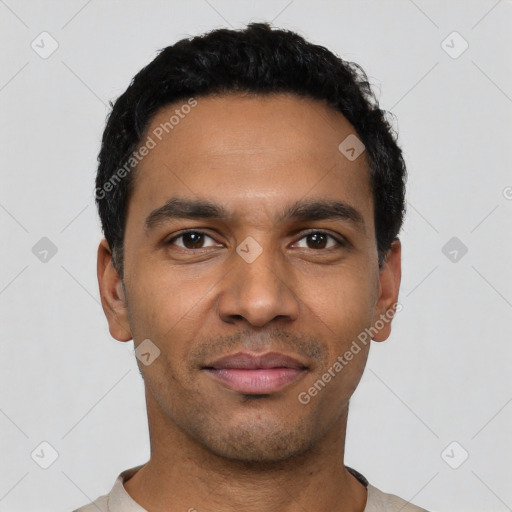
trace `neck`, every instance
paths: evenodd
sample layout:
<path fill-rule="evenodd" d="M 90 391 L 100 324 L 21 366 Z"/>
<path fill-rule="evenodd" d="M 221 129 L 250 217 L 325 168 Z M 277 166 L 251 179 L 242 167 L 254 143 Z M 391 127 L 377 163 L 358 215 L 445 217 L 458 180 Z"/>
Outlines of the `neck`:
<path fill-rule="evenodd" d="M 284 512 L 301 512 L 305 510 L 319 512 L 348 511 L 363 512 L 366 501 L 366 489 L 344 467 L 344 448 L 347 418 L 346 410 L 326 435 L 307 451 L 288 460 L 267 462 L 248 462 L 219 457 L 192 439 L 175 425 L 165 421 L 147 393 L 151 451 L 150 461 L 123 485 L 132 498 L 143 507 L 152 512 L 196 511 L 207 510 L 214 512 L 269 512 L 277 510 Z"/>

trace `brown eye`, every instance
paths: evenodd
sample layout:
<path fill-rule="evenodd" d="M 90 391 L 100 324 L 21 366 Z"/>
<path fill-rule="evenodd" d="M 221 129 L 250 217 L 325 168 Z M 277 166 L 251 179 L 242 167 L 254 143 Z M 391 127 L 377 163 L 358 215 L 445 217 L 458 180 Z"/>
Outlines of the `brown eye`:
<path fill-rule="evenodd" d="M 327 235 L 320 233 L 315 233 L 307 236 L 306 238 L 310 247 L 311 248 L 318 249 L 322 249 L 326 247 L 328 239 Z"/>
<path fill-rule="evenodd" d="M 204 245 L 207 240 L 214 242 L 213 238 L 200 231 L 188 231 L 190 232 L 185 232 L 173 238 L 167 242 L 171 245 L 174 244 L 184 249 L 190 249 L 188 250 L 198 249 L 215 246 L 215 243 L 210 245 Z"/>
<path fill-rule="evenodd" d="M 331 235 L 327 233 L 319 231 L 315 231 L 307 234 L 300 239 L 299 243 L 305 240 L 305 247 L 303 244 L 301 248 L 316 249 L 326 249 L 337 246 L 342 246 L 343 244 Z"/>

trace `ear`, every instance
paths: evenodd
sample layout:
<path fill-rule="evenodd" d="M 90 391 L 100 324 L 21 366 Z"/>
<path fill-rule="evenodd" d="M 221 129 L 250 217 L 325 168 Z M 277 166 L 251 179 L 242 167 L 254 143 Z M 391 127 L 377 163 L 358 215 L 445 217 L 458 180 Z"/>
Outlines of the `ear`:
<path fill-rule="evenodd" d="M 103 237 L 98 248 L 97 263 L 97 274 L 100 292 L 102 306 L 109 325 L 109 331 L 113 338 L 119 341 L 128 341 L 132 339 L 131 331 L 129 326 L 128 313 L 122 280 L 112 263 L 112 258 L 110 249 L 107 241 Z"/>
<path fill-rule="evenodd" d="M 372 325 L 376 334 L 371 338 L 377 341 L 385 341 L 389 336 L 391 332 L 391 320 L 397 308 L 399 291 L 401 278 L 401 245 L 400 241 L 397 237 L 392 243 L 390 248 L 386 254 L 386 259 L 380 268 L 379 279 L 379 286 L 378 299 L 375 308 L 373 323 Z"/>

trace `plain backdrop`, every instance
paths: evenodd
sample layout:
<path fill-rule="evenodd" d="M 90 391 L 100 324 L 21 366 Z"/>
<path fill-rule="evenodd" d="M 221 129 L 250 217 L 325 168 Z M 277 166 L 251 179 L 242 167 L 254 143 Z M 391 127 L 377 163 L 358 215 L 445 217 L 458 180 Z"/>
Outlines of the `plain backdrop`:
<path fill-rule="evenodd" d="M 435 511 L 504 511 L 512 509 L 511 465 L 512 389 L 511 369 L 512 136 L 512 3 L 504 1 L 248 1 L 217 0 L 169 1 L 38 1 L 0 0 L 0 175 L 0 310 L 1 376 L 0 399 L 0 511 L 67 512 L 109 491 L 119 471 L 148 461 L 149 445 L 142 379 L 136 366 L 132 343 L 121 343 L 111 339 L 99 300 L 96 276 L 96 252 L 101 233 L 93 196 L 96 159 L 110 99 L 118 98 L 137 71 L 155 57 L 157 50 L 185 38 L 219 27 L 241 27 L 252 21 L 272 21 L 275 26 L 296 30 L 306 38 L 364 66 L 383 106 L 394 113 L 409 172 L 407 218 L 401 236 L 403 247 L 402 311 L 397 315 L 390 340 L 373 344 L 365 374 L 352 400 L 347 439 L 346 463 L 363 473 L 373 485 Z"/>

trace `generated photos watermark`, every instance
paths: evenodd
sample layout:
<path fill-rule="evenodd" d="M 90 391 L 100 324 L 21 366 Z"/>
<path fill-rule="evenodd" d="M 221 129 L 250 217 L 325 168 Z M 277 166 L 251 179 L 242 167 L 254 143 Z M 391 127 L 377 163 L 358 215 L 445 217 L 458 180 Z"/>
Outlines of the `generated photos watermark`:
<path fill-rule="evenodd" d="M 326 385 L 340 373 L 358 353 L 362 351 L 362 346 L 366 346 L 371 339 L 379 332 L 392 320 L 395 314 L 403 309 L 403 306 L 397 302 L 389 309 L 385 313 L 380 315 L 379 319 L 369 328 L 365 328 L 357 337 L 357 339 L 353 340 L 351 346 L 343 354 L 338 356 L 336 360 L 309 389 L 298 394 L 298 400 L 301 404 L 306 405 L 310 403 L 311 399 L 324 389 Z"/>
<path fill-rule="evenodd" d="M 197 104 L 197 100 L 191 96 L 188 101 L 179 108 L 175 109 L 174 112 L 167 121 L 159 124 L 147 137 L 144 143 L 127 158 L 123 166 L 118 169 L 101 187 L 97 187 L 95 191 L 95 196 L 97 200 L 101 200 L 105 198 L 108 192 L 110 192 L 128 175 L 133 171 L 136 167 L 157 145 L 163 139 L 165 135 L 170 133 L 180 122 Z"/>

